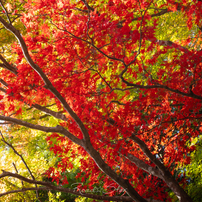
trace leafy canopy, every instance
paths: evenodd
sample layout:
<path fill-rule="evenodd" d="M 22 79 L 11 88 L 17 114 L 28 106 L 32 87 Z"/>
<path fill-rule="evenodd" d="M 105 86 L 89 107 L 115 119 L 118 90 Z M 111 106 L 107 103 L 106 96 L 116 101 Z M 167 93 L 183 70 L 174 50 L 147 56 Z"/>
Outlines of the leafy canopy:
<path fill-rule="evenodd" d="M 45 135 L 51 151 L 61 159 L 57 166 L 48 168 L 46 174 L 59 184 L 68 184 L 67 178 L 64 173 L 74 168 L 75 160 L 80 169 L 79 178 L 84 172 L 86 177 L 82 177 L 83 189 L 93 189 L 93 186 L 102 182 L 104 188 L 111 196 L 119 194 L 119 187 L 123 188 L 130 200 L 143 201 L 154 199 L 170 201 L 169 193 L 170 189 L 182 201 L 192 201 L 183 189 L 188 182 L 176 174 L 177 167 L 183 163 L 188 165 L 190 161 L 189 153 L 195 149 L 194 145 L 190 147 L 186 143 L 201 134 L 201 117 L 202 65 L 201 34 L 202 28 L 201 15 L 202 3 L 196 0 L 162 1 L 128 0 L 124 1 L 116 0 L 93 1 L 53 0 L 28 0 L 15 3 L 9 2 L 1 3 L 2 9 L 0 20 L 2 27 L 0 34 L 7 38 L 2 42 L 0 80 L 1 99 L 0 106 L 1 112 L 0 119 L 32 129 L 43 131 L 42 139 Z M 33 108 L 32 113 L 27 113 L 29 107 Z M 20 16 L 15 20 L 15 15 Z M 17 39 L 15 42 L 13 36 Z M 9 35 L 5 36 L 8 31 Z"/>

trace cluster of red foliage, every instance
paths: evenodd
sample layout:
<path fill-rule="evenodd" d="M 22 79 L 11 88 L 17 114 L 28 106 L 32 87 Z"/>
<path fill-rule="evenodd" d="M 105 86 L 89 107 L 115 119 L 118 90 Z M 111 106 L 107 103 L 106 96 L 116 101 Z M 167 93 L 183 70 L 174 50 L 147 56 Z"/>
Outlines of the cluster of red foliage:
<path fill-rule="evenodd" d="M 55 180 L 62 179 L 62 172 L 73 167 L 71 160 L 79 155 L 83 156 L 80 161 L 80 169 L 90 181 L 89 188 L 93 188 L 93 184 L 103 181 L 105 188 L 122 186 L 133 199 L 139 201 L 144 201 L 143 198 L 153 198 L 163 200 L 168 197 L 167 187 L 171 188 L 183 201 L 190 201 L 173 177 L 175 167 L 181 163 L 189 164 L 190 159 L 188 154 L 195 147 L 188 147 L 186 143 L 201 133 L 202 81 L 202 50 L 194 47 L 191 36 L 172 42 L 168 40 L 159 40 L 157 32 L 160 28 L 162 21 L 161 16 L 176 12 L 182 13 L 187 20 L 187 27 L 191 30 L 194 26 L 199 28 L 192 34 L 201 36 L 201 2 L 193 1 L 192 4 L 185 0 L 180 3 L 170 0 L 160 3 L 153 1 L 120 0 L 100 1 L 94 2 L 83 0 L 79 1 L 59 0 L 29 0 L 24 6 L 27 11 L 23 13 L 21 19 L 26 27 L 26 34 L 22 39 L 14 32 L 21 45 L 13 44 L 12 50 L 16 55 L 15 63 L 16 67 L 1 70 L 1 78 L 8 84 L 4 97 L 9 103 L 9 107 L 5 107 L 1 102 L 1 108 L 6 116 L 14 112 L 18 115 L 22 113 L 21 108 L 16 111 L 16 105 L 27 104 L 34 107 L 45 106 L 50 102 L 55 102 L 65 116 L 60 113 L 60 128 L 46 138 L 51 146 L 51 150 L 62 158 L 56 170 L 52 168 L 48 174 Z M 141 199 L 132 195 L 131 187 L 139 188 L 136 190 Z M 57 138 L 57 144 L 51 145 L 52 138 Z M 25 40 L 29 53 L 25 47 L 21 40 Z M 161 39 L 168 38 L 161 33 Z M 13 32 L 13 27 L 7 27 Z M 130 185 L 128 189 L 124 182 Z M 69 132 L 66 135 L 63 129 Z M 65 177 L 63 183 L 67 183 Z"/>

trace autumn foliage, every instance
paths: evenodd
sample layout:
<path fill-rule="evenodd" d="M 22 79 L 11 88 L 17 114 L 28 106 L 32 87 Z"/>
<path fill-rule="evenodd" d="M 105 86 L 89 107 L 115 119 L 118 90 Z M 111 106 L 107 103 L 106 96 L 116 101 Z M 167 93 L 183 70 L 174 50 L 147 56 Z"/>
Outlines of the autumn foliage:
<path fill-rule="evenodd" d="M 22 7 L 18 8 L 17 3 L 9 2 L 3 3 L 0 19 L 3 28 L 14 34 L 17 40 L 12 40 L 9 45 L 3 44 L 0 57 L 1 62 L 0 79 L 1 100 L 0 105 L 1 112 L 0 119 L 30 128 L 47 132 L 47 142 L 54 153 L 62 159 L 56 166 L 49 169 L 46 174 L 59 184 L 68 184 L 67 178 L 63 174 L 67 169 L 71 170 L 74 166 L 72 159 L 79 158 L 80 166 L 80 172 L 77 177 L 83 176 L 82 181 L 88 180 L 88 186 L 83 188 L 93 189 L 94 185 L 104 181 L 104 187 L 112 196 L 118 194 L 118 187 L 122 187 L 131 200 L 138 201 L 146 201 L 150 198 L 162 201 L 170 201 L 169 190 L 172 190 L 179 199 L 184 202 L 191 200 L 183 189 L 187 183 L 181 175 L 176 175 L 176 169 L 183 164 L 190 164 L 190 152 L 196 149 L 190 143 L 194 137 L 198 137 L 202 130 L 201 120 L 202 100 L 202 56 L 201 41 L 202 23 L 201 19 L 202 11 L 202 2 L 195 0 L 164 1 L 146 0 L 102 0 L 93 1 L 53 0 L 28 0 L 21 1 Z M 25 111 L 30 107 L 38 111 L 37 119 L 29 121 Z M 45 114 L 54 117 L 55 122 L 44 122 L 40 117 Z M 22 36 L 17 30 L 15 23 L 21 22 L 24 26 Z M 55 104 L 57 108 L 48 107 Z M 9 50 L 3 48 L 9 46 Z M 21 15 L 15 19 L 17 14 Z"/>

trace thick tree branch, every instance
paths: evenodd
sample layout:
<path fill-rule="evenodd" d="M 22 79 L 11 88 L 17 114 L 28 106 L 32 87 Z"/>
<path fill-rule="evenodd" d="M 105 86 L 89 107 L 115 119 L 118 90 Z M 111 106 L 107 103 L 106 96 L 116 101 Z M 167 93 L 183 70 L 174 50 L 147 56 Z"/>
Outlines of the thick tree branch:
<path fill-rule="evenodd" d="M 6 89 L 5 89 L 1 87 L 0 86 L 0 91 L 4 92 L 5 93 L 6 93 Z"/>
<path fill-rule="evenodd" d="M 67 111 L 77 124 L 81 130 L 83 134 L 85 141 L 90 141 L 89 135 L 87 130 L 79 117 L 74 112 L 70 107 L 69 105 L 63 97 L 52 84 L 40 67 L 36 64 L 34 62 L 28 52 L 28 49 L 20 33 L 16 28 L 9 24 L 1 17 L 0 16 L 0 21 L 6 29 L 13 33 L 18 40 L 26 60 L 33 69 L 37 72 L 44 82 L 47 89 L 51 91 L 60 102 L 63 106 L 66 111 Z"/>
<path fill-rule="evenodd" d="M 138 167 L 152 175 L 157 177 L 163 180 L 164 179 L 161 173 L 158 168 L 154 167 L 151 166 L 147 164 L 143 161 L 133 155 L 129 153 L 125 155 L 123 155 L 127 158 L 132 162 Z"/>
<path fill-rule="evenodd" d="M 52 127 L 46 127 L 32 124 L 22 121 L 8 117 L 2 116 L 0 116 L 0 119 L 7 121 L 8 121 L 34 129 L 41 130 L 47 132 L 56 132 L 66 135 L 64 136 L 69 136 L 68 138 L 74 142 L 80 145 L 82 145 L 94 160 L 101 170 L 109 176 L 122 187 L 123 187 L 130 196 L 132 198 L 138 202 L 146 202 L 146 200 L 139 195 L 134 189 L 131 185 L 128 180 L 125 180 L 117 175 L 103 160 L 100 155 L 93 147 L 90 141 L 90 138 L 87 130 L 81 120 L 74 112 L 67 103 L 65 99 L 62 96 L 52 84 L 40 67 L 36 64 L 34 62 L 28 52 L 28 49 L 19 31 L 14 27 L 6 22 L 1 16 L 0 18 L 0 22 L 3 24 L 6 29 L 13 33 L 18 40 L 21 46 L 25 58 L 32 68 L 37 72 L 44 82 L 45 83 L 45 87 L 53 93 L 57 98 L 63 106 L 64 108 L 70 115 L 75 121 L 79 127 L 84 137 L 84 141 L 77 138 L 71 134 L 71 133 L 60 126 Z"/>
<path fill-rule="evenodd" d="M 145 143 L 134 134 L 133 133 L 130 137 L 130 139 L 134 141 L 137 145 L 138 144 L 141 149 L 148 158 L 156 165 L 158 169 L 149 167 L 146 166 L 144 162 L 143 163 L 141 162 L 135 157 L 131 154 L 124 155 L 127 157 L 132 163 L 134 161 L 135 164 L 142 169 L 158 177 L 164 181 L 167 185 L 176 195 L 180 200 L 180 202 L 192 202 L 191 198 L 187 195 L 187 194 L 179 185 L 172 175 L 162 163 L 157 159 L 155 155 L 152 154 Z M 116 122 L 112 119 L 106 120 L 112 125 L 116 125 Z"/>
<path fill-rule="evenodd" d="M 58 125 L 55 127 L 49 127 L 37 125 L 26 122 L 18 119 L 5 116 L 1 115 L 0 116 L 0 120 L 8 121 L 19 125 L 24 126 L 29 128 L 38 130 L 46 132 L 58 132 L 58 133 L 62 131 L 63 127 Z"/>
<path fill-rule="evenodd" d="M 32 124 L 18 119 L 5 116 L 0 115 L 0 120 L 8 121 L 19 125 L 24 126 L 29 128 L 38 130 L 46 132 L 53 132 L 62 134 L 67 137 L 72 141 L 77 144 L 81 146 L 83 146 L 83 141 L 72 134 L 67 130 L 61 126 L 57 125 L 56 127 L 49 127 L 38 125 Z"/>
<path fill-rule="evenodd" d="M 119 154 L 122 155 L 133 163 L 139 168 L 161 179 L 163 179 L 163 175 L 162 177 L 161 173 L 158 168 L 154 167 L 151 166 L 146 163 L 133 155 L 133 154 L 128 153 L 124 151 L 125 149 L 121 147 L 120 147 L 118 151 Z M 110 145 L 114 148 L 116 147 L 116 144 L 108 141 L 105 137 L 102 137 L 102 140 L 99 140 L 103 143 L 104 142 Z M 115 122 L 112 118 L 111 120 L 107 120 L 107 122 L 108 122 L 112 125 L 116 124 L 115 123 Z M 114 121 L 112 124 L 111 121 Z"/>
<path fill-rule="evenodd" d="M 8 84 L 2 79 L 0 79 L 0 83 L 4 85 L 6 87 L 8 87 Z"/>
<path fill-rule="evenodd" d="M 160 40 L 150 39 L 146 39 L 161 46 L 168 46 L 174 48 L 183 52 L 188 53 L 190 52 L 187 48 L 177 44 L 171 41 L 167 40 Z"/>
<path fill-rule="evenodd" d="M 190 197 L 187 194 L 177 182 L 171 174 L 163 164 L 152 154 L 145 143 L 141 140 L 134 134 L 132 134 L 130 138 L 132 140 L 139 145 L 139 146 L 146 156 L 157 166 L 160 171 L 164 181 L 165 181 L 168 186 L 176 195 L 179 198 L 180 202 L 190 202 L 192 201 Z"/>
<path fill-rule="evenodd" d="M 89 198 L 100 200 L 117 201 L 133 201 L 130 197 L 126 196 L 112 196 L 114 197 L 106 196 L 100 196 L 86 193 L 79 191 L 74 190 L 76 189 L 64 188 L 60 186 L 55 186 L 48 182 L 38 181 L 29 179 L 22 176 L 18 174 L 9 172 L 4 170 L 2 174 L 0 174 L 0 179 L 6 177 L 12 177 L 22 180 L 31 184 L 34 184 L 43 185 L 43 187 L 37 187 L 24 188 L 16 190 L 14 190 L 6 192 L 0 194 L 0 197 L 6 195 L 13 193 L 23 192 L 31 190 L 53 190 L 62 192 L 69 193 L 80 196 L 84 197 Z M 159 200 L 148 199 L 146 199 L 146 201 L 151 202 L 163 202 Z"/>
<path fill-rule="evenodd" d="M 90 142 L 86 143 L 85 144 L 85 149 L 90 155 L 93 159 L 94 161 L 103 172 L 109 176 L 127 192 L 135 201 L 140 202 L 146 202 L 146 200 L 140 196 L 137 192 L 132 186 L 129 182 L 129 181 L 124 179 L 115 173 L 104 161 L 101 157 L 99 153 L 94 149 Z"/>
<path fill-rule="evenodd" d="M 6 69 L 16 75 L 17 75 L 17 69 L 13 66 L 8 63 L 0 53 L 0 59 L 3 63 L 4 64 L 0 64 L 0 66 Z"/>
<path fill-rule="evenodd" d="M 65 121 L 67 121 L 67 119 L 65 115 L 59 112 L 56 112 L 40 105 L 38 104 L 32 104 L 31 106 L 34 108 L 46 113 L 47 114 L 52 116 L 58 119 Z"/>

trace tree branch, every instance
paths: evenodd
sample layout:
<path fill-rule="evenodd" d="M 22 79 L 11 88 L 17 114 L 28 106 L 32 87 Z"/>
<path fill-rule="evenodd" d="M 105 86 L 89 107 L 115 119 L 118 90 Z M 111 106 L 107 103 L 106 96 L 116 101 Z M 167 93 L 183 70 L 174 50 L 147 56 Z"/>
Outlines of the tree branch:
<path fill-rule="evenodd" d="M 67 119 L 65 115 L 59 112 L 56 112 L 52 110 L 38 104 L 34 104 L 30 105 L 29 103 L 25 101 L 24 97 L 21 96 L 23 95 L 19 95 L 23 98 L 20 101 L 40 111 L 45 112 L 45 113 L 54 117 L 61 120 L 66 121 L 67 121 Z M 4 80 L 0 79 L 0 84 L 1 82 L 4 86 L 8 87 L 8 85 Z M 5 90 L 2 88 L 0 88 L 0 91 L 4 92 L 6 95 L 6 90 Z"/>
<path fill-rule="evenodd" d="M 137 167 L 161 179 L 163 179 L 163 177 L 161 173 L 158 168 L 153 167 L 149 165 L 143 161 L 136 157 L 132 154 L 128 153 L 126 155 L 125 149 L 121 147 L 120 147 L 118 151 L 118 153 L 126 158 L 136 165 Z M 109 143 L 112 147 L 113 148 L 117 147 L 116 146 L 116 144 L 112 142 L 110 142 L 104 137 L 101 138 L 103 139 L 99 141 L 103 142 L 101 143 L 105 142 Z M 112 125 L 116 124 L 114 123 L 116 122 L 112 119 L 110 120 L 108 120 L 106 121 Z"/>
<path fill-rule="evenodd" d="M 152 85 L 145 85 L 147 86 L 142 85 L 134 84 L 127 81 L 122 77 L 124 76 L 122 76 L 120 77 L 122 81 L 126 84 L 128 85 L 126 86 L 133 86 L 134 88 L 143 89 L 153 89 L 158 88 L 156 89 L 161 88 L 167 90 L 171 92 L 179 94 L 184 96 L 189 97 L 196 99 L 202 100 L 202 96 L 197 95 L 195 94 L 189 93 L 185 93 L 176 89 L 173 89 L 167 86 L 161 85 L 162 84 Z"/>
<path fill-rule="evenodd" d="M 45 107 L 38 104 L 32 104 L 31 107 L 32 107 L 46 113 L 47 114 L 52 116 L 58 119 L 65 121 L 67 121 L 67 119 L 65 115 L 59 112 L 56 112 Z M 26 104 L 28 104 L 27 102 Z"/>
<path fill-rule="evenodd" d="M 127 158 L 132 162 L 138 167 L 152 175 L 157 177 L 163 180 L 164 179 L 160 171 L 155 167 L 153 167 L 147 164 L 143 161 L 133 155 L 129 153 L 125 155 L 123 155 Z"/>
<path fill-rule="evenodd" d="M 171 41 L 167 40 L 162 40 L 148 39 L 148 38 L 146 39 L 161 46 L 168 46 L 184 52 L 187 53 L 191 52 L 187 49 L 187 48 L 177 44 Z"/>
<path fill-rule="evenodd" d="M 4 120 L 7 121 L 23 126 L 33 129 L 34 129 L 46 132 L 58 132 L 58 133 L 62 131 L 63 129 L 63 127 L 58 125 L 55 127 L 49 127 L 37 125 L 26 122 L 18 119 L 5 116 L 1 115 L 0 116 L 0 120 Z"/>
<path fill-rule="evenodd" d="M 89 142 L 90 140 L 90 138 L 88 132 L 80 118 L 74 112 L 66 101 L 59 92 L 52 84 L 51 82 L 42 70 L 37 64 L 35 64 L 28 52 L 28 49 L 20 33 L 16 28 L 9 24 L 1 17 L 0 16 L 0 21 L 6 29 L 13 33 L 18 40 L 26 60 L 29 64 L 38 74 L 41 77 L 45 84 L 45 86 L 49 91 L 53 93 L 63 106 L 64 108 L 70 115 L 77 124 L 81 130 L 84 137 L 85 141 Z"/>
<path fill-rule="evenodd" d="M 36 184 L 45 186 L 43 187 L 37 187 L 24 188 L 16 190 L 14 190 L 6 192 L 0 194 L 0 197 L 6 195 L 13 193 L 23 192 L 31 190 L 53 190 L 62 192 L 69 193 L 80 196 L 84 197 L 89 198 L 100 200 L 117 201 L 133 201 L 130 197 L 126 196 L 111 196 L 113 197 L 107 196 L 100 196 L 86 193 L 79 191 L 74 190 L 76 189 L 64 188 L 60 186 L 55 186 L 48 182 L 38 181 L 29 179 L 24 177 L 20 175 L 15 173 L 16 174 L 6 171 L 4 171 L 4 169 L 2 174 L 0 174 L 0 179 L 6 177 L 12 177 L 22 180 L 31 184 Z M 146 199 L 146 201 L 151 202 L 163 202 L 159 200 L 148 199 Z"/>
<path fill-rule="evenodd" d="M 139 145 L 139 146 L 146 156 L 157 166 L 160 171 L 164 181 L 165 181 L 168 186 L 176 195 L 180 200 L 180 202 L 192 201 L 191 199 L 174 178 L 164 165 L 152 154 L 145 143 L 141 140 L 134 134 L 132 134 L 130 138 L 132 140 Z"/>
<path fill-rule="evenodd" d="M 8 63 L 0 53 L 0 60 L 4 63 L 0 65 L 2 67 L 13 73 L 13 74 L 17 75 L 17 69 L 13 66 Z"/>
<path fill-rule="evenodd" d="M 12 144 L 8 143 L 5 139 L 1 131 L 0 130 L 0 134 L 2 137 L 2 141 L 12 149 L 16 155 L 18 155 L 21 159 L 28 171 L 33 180 L 35 180 L 35 178 L 26 162 L 25 161 L 22 155 L 18 153 L 18 151 L 14 148 Z M 39 201 L 42 201 L 39 199 L 39 195 L 37 189 L 36 191 L 36 195 Z M 15 168 L 17 173 L 18 173 L 17 170 L 17 169 L 14 163 L 13 164 Z M 37 185 L 35 184 L 36 189 L 37 187 Z"/>
<path fill-rule="evenodd" d="M 8 14 L 8 12 L 4 6 L 1 0 L 0 0 L 0 4 L 5 13 L 6 16 L 10 24 L 12 24 L 12 23 Z"/>
<path fill-rule="evenodd" d="M 49 127 L 37 125 L 26 122 L 18 119 L 4 116 L 0 115 L 0 120 L 4 120 L 7 121 L 23 126 L 33 129 L 34 129 L 46 132 L 54 132 L 62 134 L 70 139 L 70 140 L 79 145 L 82 146 L 84 145 L 84 142 L 80 139 L 75 136 L 67 130 L 61 126 L 59 125 L 58 125 L 55 127 Z"/>
<path fill-rule="evenodd" d="M 79 139 L 74 136 L 68 131 L 61 126 L 51 127 L 46 127 L 32 124 L 12 118 L 3 116 L 0 116 L 0 119 L 7 121 L 11 121 L 14 123 L 25 126 L 30 128 L 39 130 L 47 132 L 58 132 L 65 135 L 66 136 L 71 140 L 77 144 L 81 145 L 90 155 L 94 160 L 101 170 L 109 176 L 117 183 L 126 190 L 126 191 L 130 196 L 132 198 L 138 202 L 146 202 L 146 200 L 139 195 L 135 190 L 128 180 L 125 180 L 117 175 L 104 161 L 101 157 L 99 153 L 94 149 L 90 141 L 90 139 L 88 131 L 79 117 L 74 112 L 67 103 L 65 99 L 62 96 L 52 84 L 40 67 L 36 64 L 34 62 L 28 52 L 28 49 L 20 33 L 16 28 L 9 24 L 1 17 L 0 16 L 0 21 L 4 26 L 6 29 L 13 33 L 18 40 L 22 49 L 24 56 L 26 60 L 29 64 L 38 74 L 41 77 L 45 84 L 45 87 L 53 93 L 63 106 L 64 108 L 70 115 L 75 121 L 79 127 L 82 133 L 84 138 L 83 140 Z M 104 54 L 103 52 L 93 45 L 93 47 L 94 47 Z"/>

